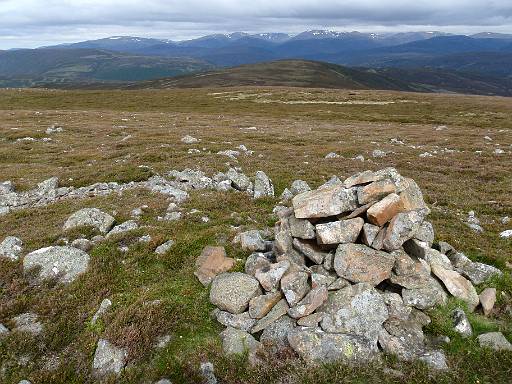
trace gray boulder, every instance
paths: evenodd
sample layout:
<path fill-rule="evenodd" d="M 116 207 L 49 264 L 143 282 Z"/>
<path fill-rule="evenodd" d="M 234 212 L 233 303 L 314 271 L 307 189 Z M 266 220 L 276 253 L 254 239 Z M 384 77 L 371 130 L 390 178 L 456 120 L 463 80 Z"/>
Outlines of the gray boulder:
<path fill-rule="evenodd" d="M 76 212 L 70 216 L 67 220 L 64 225 L 64 230 L 68 230 L 79 227 L 86 226 L 91 226 L 103 233 L 107 233 L 113 225 L 115 220 L 111 215 L 107 214 L 96 208 L 85 208 Z"/>
<path fill-rule="evenodd" d="M 292 202 L 296 217 L 301 219 L 310 218 L 320 218 L 338 215 L 345 212 L 352 211 L 358 207 L 357 198 L 357 191 L 355 188 L 347 189 L 341 184 L 337 184 L 322 189 L 301 193 L 293 198 Z"/>
<path fill-rule="evenodd" d="M 242 249 L 247 250 L 252 252 L 261 251 L 266 251 L 266 243 L 259 230 L 250 230 L 240 234 L 240 241 Z"/>
<path fill-rule="evenodd" d="M 43 248 L 30 253 L 23 258 L 23 267 L 26 272 L 35 267 L 39 267 L 37 274 L 37 278 L 41 280 L 53 278 L 57 278 L 61 283 L 70 283 L 87 270 L 90 258 L 88 254 L 83 251 L 73 247 L 63 246 L 50 246 L 52 247 Z"/>

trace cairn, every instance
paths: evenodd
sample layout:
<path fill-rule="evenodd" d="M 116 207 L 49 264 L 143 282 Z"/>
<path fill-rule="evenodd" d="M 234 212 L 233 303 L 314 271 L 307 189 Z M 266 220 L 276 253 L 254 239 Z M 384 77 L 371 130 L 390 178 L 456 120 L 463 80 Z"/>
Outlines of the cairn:
<path fill-rule="evenodd" d="M 335 178 L 317 189 L 296 194 L 291 200 L 292 207 L 279 209 L 273 242 L 263 241 L 256 231 L 249 231 L 253 253 L 246 261 L 245 272 L 223 273 L 216 275 L 211 283 L 210 300 L 217 308 L 214 313 L 218 321 L 227 327 L 221 334 L 225 353 L 242 353 L 248 350 L 250 360 L 257 362 L 260 355 L 271 353 L 292 353 L 309 362 L 365 362 L 378 356 L 380 351 L 394 354 L 406 361 L 420 359 L 436 369 L 447 369 L 444 353 L 431 347 L 422 330 L 431 320 L 424 311 L 446 302 L 449 294 L 463 300 L 471 312 L 479 305 L 479 297 L 474 286 L 501 272 L 494 267 L 472 261 L 446 243 L 440 242 L 434 246 L 434 230 L 427 218 L 430 212 L 415 181 L 401 176 L 394 168 L 388 168 L 377 172 L 365 171 L 341 181 Z M 216 273 L 227 270 L 221 268 Z"/>

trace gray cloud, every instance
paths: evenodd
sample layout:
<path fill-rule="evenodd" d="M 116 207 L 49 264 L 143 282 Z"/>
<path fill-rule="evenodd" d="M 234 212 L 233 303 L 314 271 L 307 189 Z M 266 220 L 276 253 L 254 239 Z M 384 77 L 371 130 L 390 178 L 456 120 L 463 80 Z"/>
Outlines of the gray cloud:
<path fill-rule="evenodd" d="M 486 30 L 512 33 L 512 2 L 508 0 L 353 0 L 255 0 L 251 1 L 231 0 L 148 0 L 143 1 L 129 0 L 0 0 L 0 48 L 20 46 L 33 46 L 125 34 L 180 39 L 199 36 L 207 33 L 243 30 L 251 32 L 272 31 L 297 32 L 314 28 L 329 28 L 339 30 L 387 31 L 404 30 L 428 30 L 437 29 L 452 32 L 476 32 Z"/>

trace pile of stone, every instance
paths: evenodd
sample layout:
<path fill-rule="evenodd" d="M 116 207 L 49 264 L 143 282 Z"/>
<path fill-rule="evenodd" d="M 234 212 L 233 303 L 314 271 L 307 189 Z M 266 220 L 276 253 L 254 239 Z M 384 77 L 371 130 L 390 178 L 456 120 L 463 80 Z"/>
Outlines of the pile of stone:
<path fill-rule="evenodd" d="M 263 353 L 293 353 L 310 362 L 342 361 L 361 362 L 376 357 L 380 351 L 394 354 L 406 361 L 419 359 L 437 369 L 447 369 L 444 353 L 430 342 L 421 329 L 431 321 L 424 311 L 446 302 L 449 294 L 463 300 L 471 311 L 478 307 L 480 299 L 474 286 L 501 272 L 492 266 L 473 262 L 444 242 L 434 245 L 434 230 L 427 218 L 429 211 L 418 185 L 411 179 L 402 177 L 395 169 L 389 168 L 377 172 L 365 171 L 342 181 L 335 178 L 316 190 L 299 193 L 292 198 L 292 208 L 280 208 L 273 243 L 264 240 L 253 233 L 240 236 L 246 248 L 255 251 L 246 261 L 245 272 L 226 272 L 232 265 L 224 255 L 217 255 L 217 259 L 203 255 L 198 266 L 209 271 L 208 279 L 202 279 L 203 284 L 211 281 L 210 301 L 218 308 L 214 312 L 218 321 L 227 327 L 221 334 L 225 353 L 242 353 L 248 350 L 250 359 L 256 363 Z"/>

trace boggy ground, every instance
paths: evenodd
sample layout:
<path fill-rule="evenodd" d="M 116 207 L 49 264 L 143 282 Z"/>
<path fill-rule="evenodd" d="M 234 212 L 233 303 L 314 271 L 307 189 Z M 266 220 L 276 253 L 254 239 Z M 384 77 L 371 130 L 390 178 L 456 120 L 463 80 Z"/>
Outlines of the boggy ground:
<path fill-rule="evenodd" d="M 228 164 L 240 166 L 248 176 L 262 169 L 273 179 L 278 194 L 295 179 L 307 180 L 314 188 L 334 175 L 345 177 L 362 170 L 395 166 L 402 175 L 416 179 L 432 209 L 431 217 L 438 240 L 448 241 L 471 258 L 496 265 L 506 272 L 503 278 L 490 284 L 498 288 L 498 304 L 489 319 L 477 313 L 470 316 L 475 333 L 499 329 L 512 341 L 512 279 L 506 263 L 512 261 L 512 240 L 499 238 L 499 233 L 511 227 L 501 223 L 501 217 L 512 216 L 512 103 L 510 99 L 453 95 L 431 95 L 366 91 L 344 91 L 274 88 L 245 88 L 241 89 L 150 91 L 92 91 L 0 90 L 0 181 L 13 180 L 18 190 L 29 189 L 50 176 L 59 176 L 62 185 L 82 186 L 102 181 L 124 182 L 147 179 L 151 174 L 189 167 L 212 173 L 227 170 Z M 450 313 L 456 302 L 431 312 L 433 322 L 427 329 L 428 333 L 449 335 L 453 341 L 445 347 L 451 371 L 434 375 L 419 363 L 400 363 L 392 357 L 365 367 L 335 365 L 307 368 L 297 360 L 275 359 L 258 368 L 249 369 L 243 359 L 223 358 L 218 334 L 222 327 L 211 319 L 208 292 L 193 275 L 195 259 L 205 245 L 225 245 L 229 256 L 240 259 L 236 267 L 241 270 L 246 254 L 231 244 L 234 225 L 249 229 L 270 227 L 276 219 L 270 212 L 279 199 L 253 200 L 243 194 L 198 191 L 182 207 L 202 211 L 173 223 L 158 221 L 168 205 L 162 196 L 135 189 L 122 195 L 62 202 L 45 207 L 13 212 L 0 218 L 0 239 L 12 234 L 24 240 L 27 251 L 57 243 L 62 236 L 72 239 L 79 237 L 80 231 L 63 233 L 62 226 L 68 215 L 81 208 L 94 206 L 114 214 L 118 223 L 129 218 L 131 210 L 144 204 L 149 206 L 139 222 L 145 226 L 122 241 L 150 233 L 153 242 L 132 246 L 127 254 L 119 251 L 115 238 L 92 249 L 90 270 L 70 285 L 31 285 L 19 263 L 0 259 L 0 322 L 10 326 L 10 318 L 27 311 L 38 313 L 46 328 L 42 337 L 34 338 L 19 334 L 0 342 L 0 357 L 7 383 L 29 378 L 33 383 L 76 383 L 96 381 L 91 375 L 92 358 L 99 336 L 129 349 L 129 363 L 118 381 L 131 383 L 152 382 L 167 376 L 174 383 L 201 382 L 198 365 L 203 361 L 213 361 L 218 379 L 224 383 L 275 383 L 387 382 L 498 383 L 511 381 L 512 353 L 481 350 L 474 338 L 463 339 L 452 331 Z M 462 222 L 470 209 L 475 211 L 486 231 L 477 235 Z M 102 300 L 108 297 L 114 302 L 111 311 L 95 326 L 90 321 Z M 238 161 L 216 154 L 219 150 L 235 149 L 242 144 L 255 154 L 239 156 Z M 153 249 L 168 238 L 177 242 L 166 255 L 155 255 Z M 156 337 L 167 334 L 173 338 L 165 349 L 154 349 Z M 184 144 L 179 139 L 189 134 L 202 140 L 196 144 Z M 46 135 L 45 130 L 52 124 L 61 125 L 65 131 Z M 373 158 L 371 154 L 376 148 L 389 153 L 384 158 Z M 329 152 L 340 154 L 340 158 L 324 159 Z M 206 214 L 211 220 L 206 224 L 199 219 Z M 352 158 L 360 154 L 367 159 L 363 162 Z M 37 141 L 15 141 L 30 136 Z M 419 157 L 428 151 L 433 157 Z M 202 153 L 188 153 L 195 148 Z"/>

